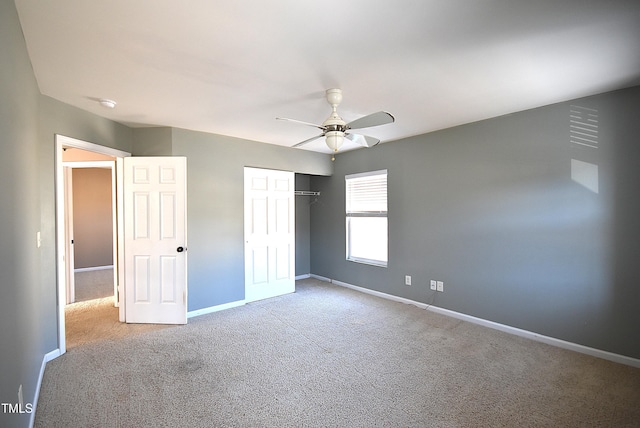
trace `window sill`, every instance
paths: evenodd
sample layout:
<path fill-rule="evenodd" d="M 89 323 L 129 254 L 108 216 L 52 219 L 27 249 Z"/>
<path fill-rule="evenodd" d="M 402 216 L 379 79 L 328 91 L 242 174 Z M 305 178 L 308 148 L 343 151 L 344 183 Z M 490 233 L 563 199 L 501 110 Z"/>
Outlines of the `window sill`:
<path fill-rule="evenodd" d="M 379 267 L 387 268 L 388 266 L 388 262 L 366 259 L 349 257 L 345 260 L 352 262 L 369 265 Z"/>

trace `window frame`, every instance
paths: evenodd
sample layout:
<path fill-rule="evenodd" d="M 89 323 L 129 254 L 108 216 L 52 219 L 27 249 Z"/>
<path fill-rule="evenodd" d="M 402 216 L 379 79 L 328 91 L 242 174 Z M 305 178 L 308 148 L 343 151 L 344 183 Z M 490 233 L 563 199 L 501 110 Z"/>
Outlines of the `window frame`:
<path fill-rule="evenodd" d="M 346 260 L 353 262 L 381 267 L 388 267 L 389 253 L 389 240 L 388 209 L 388 169 L 378 170 L 345 175 L 345 234 Z M 352 238 L 350 228 L 350 221 L 354 218 L 383 218 L 386 220 L 385 225 L 386 243 L 385 254 L 385 260 L 360 257 L 351 254 L 353 246 L 351 242 Z M 352 194 L 349 184 L 350 180 L 369 177 L 376 177 L 385 175 L 384 194 L 384 210 L 350 210 L 350 197 Z"/>

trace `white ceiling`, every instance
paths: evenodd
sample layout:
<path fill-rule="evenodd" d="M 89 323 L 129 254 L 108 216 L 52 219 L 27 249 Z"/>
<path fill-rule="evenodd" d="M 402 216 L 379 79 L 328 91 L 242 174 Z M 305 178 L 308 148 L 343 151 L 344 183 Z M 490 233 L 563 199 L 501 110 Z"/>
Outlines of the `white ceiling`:
<path fill-rule="evenodd" d="M 335 87 L 343 89 L 343 101 L 338 111 L 347 122 L 382 109 L 395 114 L 396 123 L 367 129 L 363 133 L 388 141 L 640 83 L 640 1 L 596 0 L 559 1 L 555 0 L 326 0 L 322 1 L 278 0 L 251 1 L 235 0 L 120 0 L 98 1 L 76 0 L 15 0 L 40 92 L 63 102 L 131 126 L 172 126 L 288 146 L 318 134 L 319 129 L 275 120 L 277 115 L 320 124 L 331 112 L 323 91 Z M 97 98 L 111 98 L 118 103 L 113 111 L 97 105 Z M 304 148 L 329 152 L 321 139 Z"/>

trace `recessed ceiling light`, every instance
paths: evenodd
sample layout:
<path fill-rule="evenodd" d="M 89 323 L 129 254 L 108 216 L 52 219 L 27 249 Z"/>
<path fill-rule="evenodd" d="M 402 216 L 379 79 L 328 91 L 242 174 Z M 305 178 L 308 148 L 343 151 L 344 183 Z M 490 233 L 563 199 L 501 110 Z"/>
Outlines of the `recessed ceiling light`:
<path fill-rule="evenodd" d="M 104 107 L 107 108 L 111 108 L 111 109 L 115 108 L 116 104 L 116 102 L 112 100 L 108 99 L 99 99 L 99 104 Z"/>

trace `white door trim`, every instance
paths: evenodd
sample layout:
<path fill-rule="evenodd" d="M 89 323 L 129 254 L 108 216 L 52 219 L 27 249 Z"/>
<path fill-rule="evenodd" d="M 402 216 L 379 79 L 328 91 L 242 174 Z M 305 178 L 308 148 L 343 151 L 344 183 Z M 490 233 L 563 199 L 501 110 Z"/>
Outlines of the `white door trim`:
<path fill-rule="evenodd" d="M 125 273 L 124 272 L 124 209 L 123 205 L 124 197 L 124 187 L 123 183 L 124 179 L 124 157 L 116 157 L 116 172 L 115 176 L 116 180 L 116 201 L 114 205 L 116 211 L 114 219 L 117 232 L 117 244 L 114 244 L 114 278 L 117 274 L 117 290 L 119 310 L 119 322 L 126 322 L 124 290 Z"/>
<path fill-rule="evenodd" d="M 75 274 L 74 248 L 72 242 L 74 239 L 73 206 L 73 193 L 72 170 L 63 164 L 64 184 L 65 216 L 65 232 L 64 236 L 65 242 L 65 257 L 67 257 L 67 261 L 65 265 L 66 295 L 66 305 L 75 302 Z"/>
<path fill-rule="evenodd" d="M 115 169 L 115 161 L 103 160 L 101 161 L 79 161 L 77 162 L 73 161 L 67 162 L 63 162 L 63 166 L 74 168 L 92 168 Z"/>
<path fill-rule="evenodd" d="M 56 253 L 57 275 L 57 286 L 58 294 L 57 298 L 58 312 L 58 348 L 60 355 L 66 352 L 65 306 L 66 304 L 66 285 L 65 238 L 65 205 L 64 196 L 65 192 L 64 179 L 63 154 L 63 147 L 72 147 L 112 156 L 118 159 L 131 156 L 131 153 L 103 146 L 89 142 L 57 134 L 55 136 L 55 157 L 54 155 L 55 169 L 56 205 Z M 117 239 L 120 243 L 121 228 L 117 228 Z M 119 173 L 118 167 L 115 173 Z"/>

